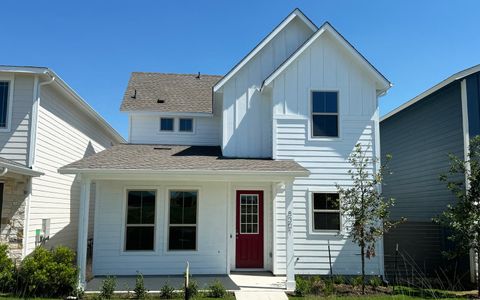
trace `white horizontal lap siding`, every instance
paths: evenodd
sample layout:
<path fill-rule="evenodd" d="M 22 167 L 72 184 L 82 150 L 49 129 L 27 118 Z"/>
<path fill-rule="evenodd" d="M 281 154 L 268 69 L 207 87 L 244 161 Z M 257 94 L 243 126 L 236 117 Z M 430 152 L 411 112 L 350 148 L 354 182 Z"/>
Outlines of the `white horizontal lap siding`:
<path fill-rule="evenodd" d="M 10 115 L 7 115 L 7 118 L 11 118 L 11 123 L 10 132 L 0 132 L 0 156 L 17 162 L 25 165 L 28 163 L 29 131 L 33 99 L 33 92 L 34 80 L 33 76 L 23 75 L 17 75 L 14 76 L 14 89 L 9 91 L 13 96 L 12 111 Z"/>
<path fill-rule="evenodd" d="M 216 146 L 220 145 L 220 120 L 218 116 L 210 117 L 193 117 L 194 121 L 194 133 L 188 133 L 178 132 L 178 121 L 179 117 L 174 117 L 176 130 L 175 132 L 160 132 L 160 116 L 139 114 L 131 114 L 130 142 L 132 143 L 186 145 L 199 145 Z"/>
<path fill-rule="evenodd" d="M 259 91 L 264 79 L 269 75 L 311 35 L 311 30 L 302 22 L 296 19 L 287 26 L 279 33 L 257 54 L 225 84 L 223 94 L 223 128 L 222 147 L 224 156 L 237 157 L 270 157 L 272 153 L 271 118 L 271 99 Z"/>
<path fill-rule="evenodd" d="M 58 168 L 103 150 L 111 145 L 111 141 L 103 129 L 99 126 L 78 108 L 73 106 L 63 93 L 58 92 L 49 86 L 42 88 L 41 102 L 39 109 L 35 159 L 35 168 L 46 174 L 32 180 L 32 194 L 30 206 L 30 215 L 27 251 L 32 251 L 35 245 L 35 229 L 41 229 L 43 219 L 50 219 L 50 239 L 47 246 L 65 245 L 75 249 L 77 241 L 77 229 L 80 188 L 79 180 L 73 175 L 64 175 L 57 172 Z M 90 222 L 89 232 L 93 232 L 93 222 Z M 91 203 L 94 203 L 94 194 Z"/>
<path fill-rule="evenodd" d="M 227 184 L 220 182 L 197 182 L 187 185 L 183 182 L 107 181 L 98 181 L 97 186 L 98 193 L 96 203 L 93 271 L 94 275 L 134 275 L 138 271 L 145 275 L 163 275 L 184 274 L 186 260 L 190 263 L 190 273 L 195 274 L 225 274 L 227 266 L 226 240 L 227 228 Z M 157 190 L 156 201 L 155 251 L 147 254 L 128 252 L 123 252 L 124 247 L 123 242 L 125 215 L 125 188 Z M 168 222 L 167 188 L 199 190 L 197 224 L 197 251 L 179 252 L 167 252 L 168 242 L 167 236 Z"/>
<path fill-rule="evenodd" d="M 296 263 L 295 268 L 297 274 L 329 274 L 329 262 L 328 245 L 330 241 L 333 274 L 358 274 L 361 270 L 359 249 L 346 235 L 312 234 L 312 214 L 310 192 L 336 192 L 335 183 L 348 187 L 352 183 L 348 172 L 350 166 L 347 159 L 357 142 L 365 146 L 370 145 L 368 156 L 374 156 L 374 116 L 376 108 L 376 92 L 374 82 L 351 60 L 343 49 L 327 36 L 322 36 L 314 43 L 275 80 L 272 93 L 275 124 L 275 159 L 293 159 L 312 173 L 308 178 L 296 178 L 293 185 L 294 206 L 293 215 L 294 247 Z M 309 133 L 311 90 L 331 90 L 339 92 L 339 129 L 340 137 L 336 139 L 311 139 Z M 277 269 L 284 270 L 285 254 L 283 249 L 285 232 L 284 199 L 281 194 L 277 199 L 277 236 Z M 367 274 L 381 274 L 381 247 L 377 247 L 377 257 L 367 261 Z"/>

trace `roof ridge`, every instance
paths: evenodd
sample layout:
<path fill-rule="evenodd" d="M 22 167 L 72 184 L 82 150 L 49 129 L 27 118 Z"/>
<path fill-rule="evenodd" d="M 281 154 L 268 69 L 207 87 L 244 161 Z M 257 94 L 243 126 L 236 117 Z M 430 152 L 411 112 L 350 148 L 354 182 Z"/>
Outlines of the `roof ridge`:
<path fill-rule="evenodd" d="M 137 72 L 133 71 L 135 72 L 131 72 L 131 74 L 149 74 L 166 75 L 170 75 L 187 76 L 198 76 L 198 73 L 180 73 L 162 72 Z M 201 76 L 221 77 L 223 77 L 223 75 L 209 74 L 204 74 L 200 73 Z"/>

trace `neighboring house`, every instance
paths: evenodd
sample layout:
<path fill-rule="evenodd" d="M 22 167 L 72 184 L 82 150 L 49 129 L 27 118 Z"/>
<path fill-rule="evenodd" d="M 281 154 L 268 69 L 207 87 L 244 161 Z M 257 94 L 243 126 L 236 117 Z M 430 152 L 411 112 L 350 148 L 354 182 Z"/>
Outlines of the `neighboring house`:
<path fill-rule="evenodd" d="M 11 255 L 17 259 L 21 259 L 33 250 L 35 246 L 42 244 L 46 246 L 63 245 L 76 248 L 79 199 L 79 181 L 76 176 L 59 174 L 57 168 L 103 150 L 124 141 L 121 136 L 57 75 L 51 69 L 40 67 L 0 66 L 0 204 L 1 226 L 0 242 L 9 244 Z"/>
<path fill-rule="evenodd" d="M 183 274 L 186 260 L 190 263 L 191 274 L 228 274 L 234 270 L 261 270 L 287 276 L 286 289 L 295 287 L 294 274 L 330 274 L 329 247 L 331 251 L 332 269 L 335 274 L 359 274 L 361 269 L 359 249 L 347 235 L 348 222 L 341 217 L 336 184 L 351 185 L 347 159 L 356 143 L 372 146 L 367 155 L 379 155 L 379 123 L 378 98 L 390 88 L 390 83 L 327 22 L 318 28 L 297 9 L 285 19 L 225 76 L 185 74 L 133 73 L 120 109 L 129 115 L 129 143 L 116 146 L 59 169 L 63 174 L 80 174 L 83 180 L 80 236 L 78 254 L 82 283 L 85 279 L 88 212 L 91 204 L 88 192 L 92 183 L 96 184 L 93 263 L 93 275 L 134 275 L 138 271 L 146 275 Z M 378 256 L 367 262 L 367 274 L 383 274 L 382 243 L 378 243 Z"/>
<path fill-rule="evenodd" d="M 395 270 L 395 250 L 398 243 L 400 253 L 406 257 L 404 264 L 402 257 L 397 257 L 397 271 L 411 273 L 412 264 L 427 275 L 436 277 L 441 273 L 441 269 L 454 272 L 459 276 L 473 276 L 475 267 L 473 261 L 461 260 L 449 264 L 441 252 L 452 247 L 446 238 L 446 230 L 432 222 L 432 218 L 442 213 L 448 205 L 455 202 L 455 196 L 446 188 L 446 183 L 439 180 L 441 174 L 447 174 L 450 166 L 449 154 L 453 154 L 463 159 L 468 152 L 469 139 L 480 133 L 480 64 L 453 75 L 384 116 L 380 124 L 382 157 L 390 153 L 393 157 L 389 165 L 393 173 L 386 177 L 383 191 L 386 196 L 396 198 L 396 203 L 391 212 L 391 216 L 396 219 L 406 217 L 407 221 L 385 237 L 386 272 L 393 277 Z"/>

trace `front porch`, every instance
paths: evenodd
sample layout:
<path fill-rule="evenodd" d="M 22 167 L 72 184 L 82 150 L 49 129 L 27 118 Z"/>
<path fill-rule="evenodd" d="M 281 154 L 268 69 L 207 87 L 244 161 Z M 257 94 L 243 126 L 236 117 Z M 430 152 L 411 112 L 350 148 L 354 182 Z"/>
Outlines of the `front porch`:
<path fill-rule="evenodd" d="M 198 283 L 199 289 L 206 289 L 215 280 L 220 281 L 225 288 L 230 292 L 241 291 L 283 291 L 285 287 L 286 276 L 274 276 L 268 272 L 233 272 L 229 275 L 200 275 L 192 276 L 192 279 Z M 144 276 L 145 287 L 152 293 L 157 293 L 163 286 L 167 284 L 179 290 L 183 289 L 184 281 L 184 276 Z M 135 276 L 118 276 L 116 293 L 124 293 L 131 292 L 135 286 Z M 99 276 L 87 282 L 85 291 L 88 293 L 99 291 L 105 277 Z"/>

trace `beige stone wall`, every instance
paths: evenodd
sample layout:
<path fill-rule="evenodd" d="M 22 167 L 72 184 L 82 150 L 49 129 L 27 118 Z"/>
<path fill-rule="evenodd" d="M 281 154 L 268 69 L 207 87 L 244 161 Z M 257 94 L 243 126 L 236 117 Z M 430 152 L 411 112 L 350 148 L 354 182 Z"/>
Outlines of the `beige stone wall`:
<path fill-rule="evenodd" d="M 4 183 L 4 191 L 0 231 L 0 243 L 9 243 L 10 255 L 15 259 L 21 259 L 22 255 L 23 241 L 23 234 L 25 218 L 25 209 L 26 199 L 28 195 L 28 182 L 29 178 L 24 176 L 17 176 L 13 177 L 0 177 L 0 181 Z"/>

